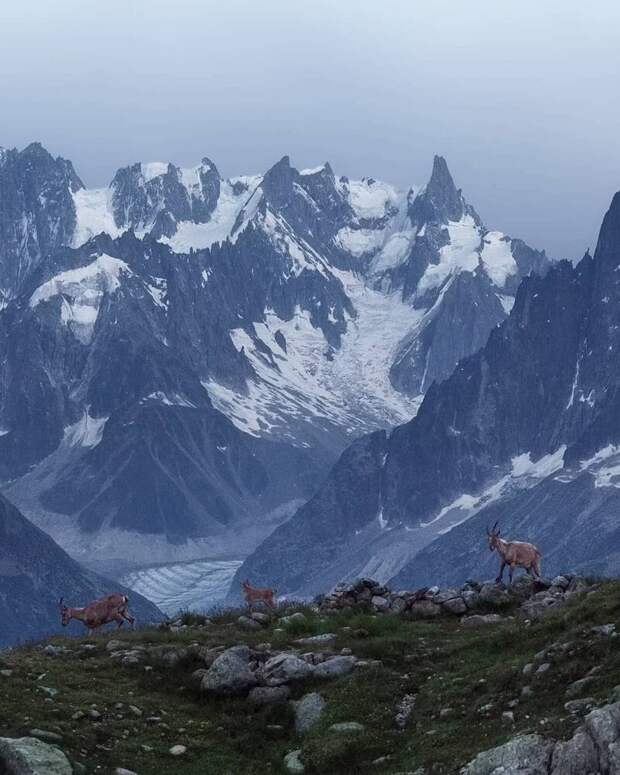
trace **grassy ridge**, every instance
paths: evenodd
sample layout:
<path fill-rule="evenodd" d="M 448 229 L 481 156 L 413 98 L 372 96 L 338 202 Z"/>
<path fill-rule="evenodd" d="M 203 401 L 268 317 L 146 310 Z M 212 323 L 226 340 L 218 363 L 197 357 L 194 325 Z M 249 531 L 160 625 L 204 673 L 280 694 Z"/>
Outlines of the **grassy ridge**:
<path fill-rule="evenodd" d="M 274 650 L 294 646 L 293 639 L 323 632 L 337 632 L 334 653 L 349 647 L 357 657 L 382 660 L 381 666 L 356 669 L 352 674 L 330 681 L 309 680 L 292 687 L 294 699 L 316 689 L 327 699 L 327 708 L 317 727 L 302 739 L 295 735 L 292 710 L 287 704 L 256 709 L 244 699 L 203 697 L 190 679 L 192 671 L 204 665 L 191 649 L 176 666 L 122 667 L 104 649 L 113 632 L 83 641 L 55 639 L 51 643 L 69 648 L 72 652 L 48 657 L 39 643 L 0 654 L 0 735 L 21 737 L 35 727 L 62 735 L 62 748 L 83 771 L 108 773 L 118 766 L 153 775 L 168 766 L 171 772 L 207 775 L 259 775 L 285 772 L 282 762 L 286 752 L 301 747 L 307 773 L 398 773 L 424 768 L 433 773 L 452 773 L 480 751 L 503 742 L 515 734 L 535 731 L 555 737 L 568 737 L 579 721 L 564 709 L 567 685 L 592 673 L 588 685 L 575 694 L 604 702 L 620 680 L 620 639 L 593 633 L 591 627 L 614 622 L 620 630 L 620 582 L 608 582 L 528 627 L 519 619 L 477 628 L 465 628 L 453 617 L 423 623 L 396 616 L 340 612 L 325 616 L 304 608 L 307 619 L 282 628 L 277 622 L 256 632 L 239 628 L 234 612 L 216 617 L 210 627 L 170 632 L 143 630 L 121 635 L 128 644 L 159 644 L 180 649 L 196 642 L 202 646 L 271 643 Z M 403 730 L 394 720 L 400 700 L 406 694 L 416 694 L 415 708 Z M 328 731 L 331 723 L 354 720 L 365 725 L 365 732 L 350 735 Z M 524 665 L 550 663 L 546 672 L 525 678 Z M 167 751 L 177 743 L 189 748 L 184 756 L 175 760 Z M 501 717 L 510 709 L 514 714 L 514 724 Z M 82 643 L 96 644 L 93 650 L 81 651 Z M 128 708 L 131 704 L 143 711 L 140 717 Z M 522 696 L 523 686 L 530 685 L 532 694 Z M 52 698 L 44 687 L 59 690 Z"/>

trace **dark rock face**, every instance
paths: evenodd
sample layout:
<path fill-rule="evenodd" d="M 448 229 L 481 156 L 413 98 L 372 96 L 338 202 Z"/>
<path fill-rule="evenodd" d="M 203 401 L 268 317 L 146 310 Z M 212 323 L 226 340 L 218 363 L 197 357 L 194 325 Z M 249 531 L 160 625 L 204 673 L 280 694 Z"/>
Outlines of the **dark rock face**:
<path fill-rule="evenodd" d="M 613 457 L 620 437 L 617 374 L 620 322 L 620 195 L 616 195 L 604 220 L 594 258 L 588 255 L 575 267 L 562 261 L 543 277 L 531 276 L 521 282 L 510 318 L 491 332 L 488 342 L 479 353 L 463 359 L 448 380 L 431 386 L 415 419 L 393 431 L 385 443 L 383 462 L 368 491 L 368 470 L 353 461 L 344 474 L 336 467 L 328 481 L 345 480 L 347 486 L 324 488 L 310 503 L 320 503 L 329 494 L 329 504 L 342 501 L 359 486 L 366 492 L 365 504 L 359 511 L 362 523 L 380 517 L 385 528 L 418 531 L 466 493 L 468 498 L 506 477 L 500 492 L 480 497 L 480 507 L 489 499 L 497 501 L 470 520 L 444 534 L 405 565 L 394 580 L 398 587 L 433 582 L 458 583 L 492 563 L 484 544 L 485 526 L 499 518 L 507 536 L 539 542 L 552 572 L 567 567 L 617 569 L 616 473 L 605 461 Z M 564 468 L 546 480 L 544 471 L 535 475 L 544 480 L 532 489 L 516 494 L 503 486 L 517 478 L 523 455 L 527 464 L 555 454 Z M 275 550 L 276 533 L 239 569 L 240 577 L 256 571 L 255 583 L 261 583 L 267 568 L 288 568 L 286 541 Z M 303 551 L 316 557 L 312 578 L 320 575 L 322 545 L 332 546 L 332 535 L 345 544 L 340 518 L 329 524 L 327 508 L 313 515 L 314 523 L 323 527 L 320 539 L 307 539 Z M 294 535 L 307 535 L 308 503 L 283 529 L 297 552 Z M 279 582 L 280 588 L 295 588 L 299 577 L 291 573 Z"/>
<path fill-rule="evenodd" d="M 38 143 L 33 143 L 22 151 L 0 149 L 0 308 L 4 299 L 10 299 L 21 291 L 31 274 L 37 270 L 48 253 L 70 241 L 75 225 L 75 208 L 71 194 L 84 187 L 70 162 L 59 157 L 55 159 Z"/>
<path fill-rule="evenodd" d="M 67 603 L 75 606 L 84 605 L 102 595 L 114 591 L 128 592 L 116 584 L 87 571 L 74 561 L 47 535 L 27 521 L 7 499 L 0 495 L 0 622 L 0 647 L 62 631 L 58 607 L 59 597 L 64 597 Z M 130 593 L 130 608 L 139 621 L 156 621 L 162 616 L 156 607 L 136 593 Z M 67 630 L 75 633 L 83 631 L 83 625 L 73 622 Z"/>
<path fill-rule="evenodd" d="M 183 171 L 171 164 L 163 165 L 144 165 L 140 163 L 118 170 L 111 184 L 113 213 L 116 225 L 136 231 L 149 231 L 156 240 L 162 236 L 173 236 L 178 221 L 207 222 L 216 207 L 220 192 L 220 175 L 214 164 L 206 156 L 199 167 L 189 176 L 184 176 Z"/>

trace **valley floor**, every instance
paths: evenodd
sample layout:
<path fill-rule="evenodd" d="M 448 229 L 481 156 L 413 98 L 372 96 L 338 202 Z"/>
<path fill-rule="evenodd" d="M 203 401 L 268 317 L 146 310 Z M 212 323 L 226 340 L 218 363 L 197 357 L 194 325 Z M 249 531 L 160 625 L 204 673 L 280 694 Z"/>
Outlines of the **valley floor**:
<path fill-rule="evenodd" d="M 512 617 L 516 610 L 504 610 L 500 623 L 469 627 L 452 615 L 421 622 L 398 614 L 373 615 L 352 610 L 327 613 L 300 606 L 282 609 L 266 624 L 249 628 L 234 610 L 208 620 L 187 614 L 177 631 L 148 629 L 120 633 L 121 643 L 109 642 L 117 637 L 112 631 L 90 639 L 59 639 L 0 652 L 0 736 L 19 737 L 35 733 L 56 740 L 81 773 L 111 773 L 118 766 L 146 775 L 168 772 L 207 775 L 261 775 L 286 772 L 284 756 L 298 749 L 307 773 L 455 773 L 479 752 L 531 731 L 556 739 L 570 737 L 587 709 L 620 697 L 620 649 L 613 630 L 620 625 L 620 581 L 602 583 L 534 622 Z M 246 643 L 254 653 L 312 649 L 297 642 L 298 638 L 333 633 L 317 648 L 332 655 L 350 651 L 362 662 L 352 672 L 326 680 L 314 675 L 290 683 L 292 700 L 318 691 L 327 703 L 318 723 L 302 737 L 295 733 L 294 710 L 290 702 L 257 706 L 243 696 L 214 696 L 198 688 L 195 670 L 205 667 L 205 656 L 220 648 Z M 178 744 L 186 748 L 176 758 L 169 750 Z M 341 728 L 331 726 L 340 722 L 364 725 Z M 304 615 L 281 620 L 295 610 Z M 118 657 L 141 652 L 140 659 Z"/>

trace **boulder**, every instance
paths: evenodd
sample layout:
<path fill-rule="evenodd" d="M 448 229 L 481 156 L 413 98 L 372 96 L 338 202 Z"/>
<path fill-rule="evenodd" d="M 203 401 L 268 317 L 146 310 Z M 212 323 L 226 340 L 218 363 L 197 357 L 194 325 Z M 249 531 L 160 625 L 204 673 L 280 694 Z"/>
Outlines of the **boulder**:
<path fill-rule="evenodd" d="M 374 609 L 380 612 L 384 612 L 388 610 L 390 606 L 390 601 L 386 597 L 378 595 L 374 595 L 371 599 L 371 604 Z"/>
<path fill-rule="evenodd" d="M 5 772 L 9 775 L 72 775 L 73 769 L 65 754 L 58 748 L 34 737 L 24 737 L 20 738 L 0 738 L 0 771 Z"/>
<path fill-rule="evenodd" d="M 508 593 L 502 586 L 494 583 L 485 583 L 480 590 L 480 600 L 483 604 L 494 607 L 503 607 L 509 605 L 511 601 L 510 595 Z"/>
<path fill-rule="evenodd" d="M 461 769 L 460 775 L 548 775 L 548 767 L 555 744 L 536 734 L 530 734 L 515 737 L 504 744 L 480 753 L 471 762 Z"/>
<path fill-rule="evenodd" d="M 312 673 L 313 667 L 305 661 L 294 654 L 285 653 L 281 653 L 267 660 L 259 669 L 259 676 L 262 682 L 270 686 L 276 686 L 292 681 L 305 679 Z"/>
<path fill-rule="evenodd" d="M 206 692 L 230 694 L 242 693 L 256 685 L 257 679 L 255 675 L 250 669 L 246 660 L 234 649 L 229 649 L 218 656 L 201 682 L 201 689 Z"/>
<path fill-rule="evenodd" d="M 311 668 L 314 676 L 318 678 L 330 678 L 335 677 L 349 673 L 354 667 L 357 661 L 356 657 L 352 656 L 341 655 L 333 657 Z"/>
<path fill-rule="evenodd" d="M 620 736 L 620 703 L 616 702 L 591 711 L 585 718 L 585 729 L 593 741 L 599 753 L 599 769 L 603 772 L 620 773 L 620 768 L 612 768 L 612 763 L 620 766 L 620 752 L 618 744 Z"/>
<path fill-rule="evenodd" d="M 578 728 L 570 740 L 556 744 L 551 763 L 550 775 L 584 775 L 598 772 L 598 757 L 595 745 L 583 728 Z"/>
<path fill-rule="evenodd" d="M 297 734 L 303 735 L 312 728 L 319 720 L 326 706 L 325 699 L 318 693 L 314 692 L 305 695 L 294 705 L 295 723 L 295 727 Z"/>
<path fill-rule="evenodd" d="M 452 614 L 456 615 L 460 615 L 466 612 L 467 608 L 466 604 L 462 597 L 455 597 L 447 600 L 442 603 L 442 609 Z"/>

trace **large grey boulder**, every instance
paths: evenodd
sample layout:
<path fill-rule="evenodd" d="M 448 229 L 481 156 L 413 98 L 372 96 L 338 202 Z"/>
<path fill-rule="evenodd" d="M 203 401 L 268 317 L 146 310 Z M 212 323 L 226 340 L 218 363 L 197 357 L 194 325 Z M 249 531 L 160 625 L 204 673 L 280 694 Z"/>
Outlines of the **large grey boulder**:
<path fill-rule="evenodd" d="M 358 659 L 353 656 L 344 655 L 342 656 L 336 656 L 314 666 L 313 669 L 313 675 L 318 678 L 330 678 L 335 677 L 349 673 L 354 667 Z"/>
<path fill-rule="evenodd" d="M 583 728 L 578 728 L 570 740 L 557 743 L 553 754 L 550 775 L 593 775 L 598 772 L 598 757 L 596 747 L 590 737 Z"/>
<path fill-rule="evenodd" d="M 599 764 L 601 772 L 620 775 L 620 753 L 618 744 L 620 739 L 620 701 L 591 711 L 585 718 L 585 728 L 599 752 Z"/>
<path fill-rule="evenodd" d="M 502 745 L 479 754 L 467 765 L 461 769 L 460 775 L 548 775 L 550 762 L 555 743 L 535 734 L 531 734 L 516 737 Z"/>
<path fill-rule="evenodd" d="M 259 670 L 259 674 L 262 682 L 270 686 L 274 686 L 287 683 L 290 681 L 301 680 L 308 677 L 312 672 L 312 666 L 304 660 L 293 654 L 282 653 L 270 658 L 265 662 Z"/>
<path fill-rule="evenodd" d="M 319 720 L 326 706 L 326 702 L 322 696 L 316 692 L 304 695 L 294 706 L 295 722 L 295 727 L 297 734 L 303 735 L 312 728 Z"/>
<path fill-rule="evenodd" d="M 228 694 L 243 693 L 257 684 L 257 679 L 254 673 L 250 670 L 247 661 L 237 649 L 228 649 L 218 656 L 202 680 L 201 687 L 203 691 Z"/>
<path fill-rule="evenodd" d="M 73 769 L 65 754 L 58 748 L 36 738 L 28 737 L 21 738 L 0 738 L 0 772 L 10 775 L 72 775 Z"/>

